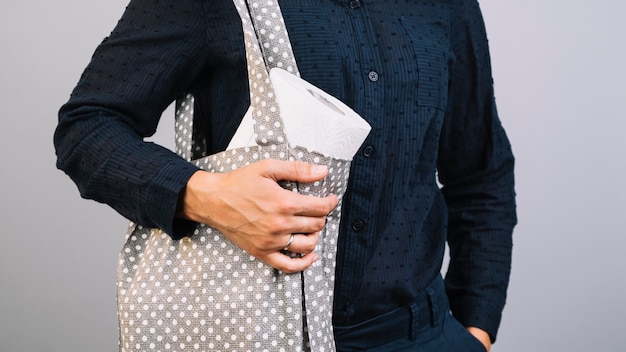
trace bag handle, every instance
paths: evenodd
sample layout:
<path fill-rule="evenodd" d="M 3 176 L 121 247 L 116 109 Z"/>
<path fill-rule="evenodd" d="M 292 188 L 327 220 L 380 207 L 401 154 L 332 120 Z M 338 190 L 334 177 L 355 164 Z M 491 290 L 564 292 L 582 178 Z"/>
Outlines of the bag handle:
<path fill-rule="evenodd" d="M 269 69 L 276 67 L 282 68 L 294 74 L 299 75 L 296 63 L 282 14 L 278 2 L 274 0 L 232 0 L 240 16 L 244 35 L 250 96 L 251 111 L 254 122 L 255 139 L 257 144 L 262 146 L 281 145 L 287 145 L 288 141 L 284 133 L 284 126 L 271 82 L 269 78 Z M 177 101 L 175 129 L 176 137 L 176 152 L 188 161 L 205 156 L 206 142 L 193 127 L 194 113 L 193 115 L 194 97 L 188 93 L 184 98 Z"/>

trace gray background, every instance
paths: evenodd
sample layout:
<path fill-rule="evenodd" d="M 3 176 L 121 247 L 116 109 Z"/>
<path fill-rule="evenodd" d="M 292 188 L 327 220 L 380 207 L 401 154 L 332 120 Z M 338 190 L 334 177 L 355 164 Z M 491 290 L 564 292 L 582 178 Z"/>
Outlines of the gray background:
<path fill-rule="evenodd" d="M 517 156 L 517 186 L 520 223 L 516 230 L 513 270 L 509 299 L 495 351 L 626 351 L 626 265 L 622 255 L 626 246 L 625 228 L 626 180 L 624 104 L 626 100 L 626 51 L 623 1 L 593 0 L 482 0 L 490 40 L 499 110 Z M 122 244 L 126 221 L 104 205 L 80 199 L 73 183 L 54 167 L 55 158 L 51 140 L 58 107 L 65 101 L 97 44 L 108 34 L 122 12 L 127 0 L 4 1 L 0 15 L 0 117 L 0 154 L 2 162 L 0 248 L 0 352 L 25 351 L 114 351 L 117 347 L 115 284 L 117 252 Z M 172 115 L 169 111 L 155 139 L 171 147 Z"/>

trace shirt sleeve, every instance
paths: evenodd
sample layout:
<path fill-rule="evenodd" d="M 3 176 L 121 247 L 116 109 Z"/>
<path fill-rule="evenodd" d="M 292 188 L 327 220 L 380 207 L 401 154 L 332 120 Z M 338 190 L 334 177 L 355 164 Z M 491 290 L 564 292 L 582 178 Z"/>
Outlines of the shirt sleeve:
<path fill-rule="evenodd" d="M 199 1 L 160 1 L 132 0 L 111 35 L 99 45 L 68 101 L 59 111 L 59 121 L 54 137 L 58 167 L 67 173 L 77 185 L 82 197 L 108 204 L 125 217 L 144 226 L 160 228 L 175 238 L 182 237 L 192 223 L 175 219 L 176 206 L 179 194 L 197 168 L 166 148 L 144 141 L 144 137 L 152 135 L 155 131 L 162 113 L 176 98 L 181 96 L 206 64 L 202 60 L 208 56 L 201 50 L 207 50 L 205 24 L 206 5 Z"/>
<path fill-rule="evenodd" d="M 454 11 L 454 20 L 451 35 L 452 50 L 455 58 L 450 77 L 448 107 L 442 131 L 438 164 L 438 171 L 443 193 L 448 206 L 448 242 L 450 249 L 450 261 L 446 279 L 446 287 L 453 314 L 463 325 L 483 328 L 495 340 L 505 302 L 511 266 L 512 234 L 516 221 L 514 182 L 514 159 L 508 139 L 498 117 L 494 97 L 488 45 L 483 20 L 478 4 L 475 0 L 460 1 Z"/>

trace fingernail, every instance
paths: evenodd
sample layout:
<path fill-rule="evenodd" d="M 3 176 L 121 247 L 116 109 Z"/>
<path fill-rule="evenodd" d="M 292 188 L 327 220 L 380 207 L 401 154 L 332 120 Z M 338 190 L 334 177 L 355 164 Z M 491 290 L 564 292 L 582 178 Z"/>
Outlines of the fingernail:
<path fill-rule="evenodd" d="M 313 164 L 311 168 L 311 172 L 315 174 L 323 174 L 327 173 L 328 169 L 327 166 L 323 165 L 319 165 Z"/>

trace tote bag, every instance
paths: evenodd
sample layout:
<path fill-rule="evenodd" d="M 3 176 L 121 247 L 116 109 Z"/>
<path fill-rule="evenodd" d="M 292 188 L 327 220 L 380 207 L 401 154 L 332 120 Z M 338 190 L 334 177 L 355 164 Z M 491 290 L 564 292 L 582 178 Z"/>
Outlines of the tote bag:
<path fill-rule="evenodd" d="M 256 259 L 226 239 L 219 231 L 200 223 L 192 235 L 176 241 L 159 229 L 146 228 L 131 222 L 119 259 L 117 287 L 120 351 L 334 351 L 332 312 L 334 275 L 341 200 L 348 182 L 350 161 L 332 158 L 288 143 L 281 118 L 268 76 L 268 69 L 279 66 L 297 75 L 297 68 L 277 2 L 252 3 L 241 0 L 234 0 L 243 24 L 247 57 L 251 104 L 257 145 L 227 150 L 213 155 L 196 158 L 205 149 L 193 129 L 193 95 L 177 103 L 176 124 L 177 153 L 204 170 L 212 172 L 227 172 L 263 159 L 299 160 L 328 166 L 329 174 L 323 181 L 307 184 L 284 182 L 281 186 L 300 193 L 321 196 L 331 193 L 339 195 L 340 203 L 329 215 L 316 248 L 319 258 L 311 267 L 300 273 L 286 274 Z"/>

